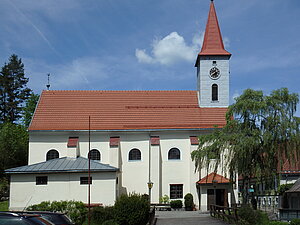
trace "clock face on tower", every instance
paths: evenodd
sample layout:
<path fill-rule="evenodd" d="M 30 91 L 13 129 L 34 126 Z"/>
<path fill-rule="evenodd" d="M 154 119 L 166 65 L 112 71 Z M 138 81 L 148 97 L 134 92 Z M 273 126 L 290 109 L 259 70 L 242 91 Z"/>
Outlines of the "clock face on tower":
<path fill-rule="evenodd" d="M 212 69 L 211 67 L 209 74 L 210 72 L 210 77 L 213 79 L 218 79 L 220 76 L 220 71 L 217 67 L 213 67 Z"/>

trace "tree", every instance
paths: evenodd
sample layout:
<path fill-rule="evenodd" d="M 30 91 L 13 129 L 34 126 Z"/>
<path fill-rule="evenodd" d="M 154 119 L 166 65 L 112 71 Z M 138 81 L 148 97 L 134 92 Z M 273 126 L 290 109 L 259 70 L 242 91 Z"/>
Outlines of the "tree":
<path fill-rule="evenodd" d="M 25 107 L 23 109 L 23 116 L 22 121 L 23 119 L 23 124 L 27 127 L 29 127 L 30 123 L 36 107 L 36 105 L 39 99 L 39 95 L 37 94 L 32 93 L 28 99 L 27 99 Z"/>
<path fill-rule="evenodd" d="M 24 65 L 21 60 L 18 56 L 13 54 L 9 59 L 9 63 L 5 63 L 1 70 L 0 75 L 0 122 L 15 122 L 21 117 L 22 105 L 26 99 L 28 99 L 32 91 L 26 86 L 29 79 L 25 77 L 24 69 Z"/>
<path fill-rule="evenodd" d="M 236 174 L 242 175 L 243 179 L 243 203 L 248 202 L 248 186 L 252 178 L 271 178 L 275 176 L 282 157 L 297 160 L 300 154 L 297 150 L 300 142 L 299 127 L 300 122 L 299 118 L 294 116 L 299 99 L 297 94 L 290 94 L 287 88 L 284 88 L 274 91 L 268 96 L 264 95 L 262 91 L 256 91 L 249 89 L 245 90 L 242 95 L 237 98 L 235 103 L 230 106 L 226 115 L 227 123 L 223 129 L 216 128 L 211 134 L 205 135 L 199 137 L 199 146 L 197 150 L 192 152 L 192 160 L 194 160 L 196 169 L 213 167 L 215 171 L 221 163 L 225 166 L 224 170 L 230 174 L 230 178 L 234 180 Z M 209 159 L 214 158 L 214 160 Z"/>
<path fill-rule="evenodd" d="M 28 133 L 24 126 L 11 123 L 5 123 L 0 126 L 0 176 L 4 176 L 3 175 L 4 170 L 10 168 L 25 165 L 27 164 L 28 154 Z"/>

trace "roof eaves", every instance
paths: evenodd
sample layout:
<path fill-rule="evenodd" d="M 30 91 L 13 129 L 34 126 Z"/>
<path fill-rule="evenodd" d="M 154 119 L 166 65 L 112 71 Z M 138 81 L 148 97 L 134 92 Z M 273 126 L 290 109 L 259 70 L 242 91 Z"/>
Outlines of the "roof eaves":
<path fill-rule="evenodd" d="M 190 131 L 209 130 L 220 129 L 223 127 L 216 127 L 218 128 L 212 127 L 214 128 L 175 128 L 157 129 L 129 129 L 103 130 L 90 130 L 92 132 L 143 132 L 160 131 Z M 88 132 L 89 130 L 28 130 L 31 132 L 71 132 L 69 131 L 78 132 Z M 223 126 L 223 123 L 222 125 L 219 126 Z"/>
<path fill-rule="evenodd" d="M 83 169 L 85 170 L 48 170 L 32 171 L 28 170 L 24 171 L 12 171 L 6 170 L 5 173 L 8 174 L 41 174 L 58 173 L 75 173 L 88 172 L 88 169 Z M 113 169 L 113 168 L 109 169 L 91 169 L 91 172 L 116 172 L 120 170 L 117 168 Z"/>

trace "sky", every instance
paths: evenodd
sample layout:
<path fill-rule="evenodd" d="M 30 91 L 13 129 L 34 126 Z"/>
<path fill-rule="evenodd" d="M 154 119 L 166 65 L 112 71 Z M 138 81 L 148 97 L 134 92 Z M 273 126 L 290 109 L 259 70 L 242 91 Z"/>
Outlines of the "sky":
<path fill-rule="evenodd" d="M 39 93 L 46 88 L 48 72 L 50 75 L 51 90 L 196 90 L 196 69 L 194 65 L 201 47 L 210 4 L 210 0 L 0 0 L 0 66 L 4 65 L 12 54 L 16 54 L 23 60 L 26 75 L 29 79 L 28 87 Z M 234 103 L 234 98 L 242 93 L 244 89 L 250 88 L 263 91 L 267 94 L 276 89 L 286 87 L 292 92 L 300 94 L 300 0 L 214 0 L 215 5 L 226 50 L 233 54 L 230 60 L 230 102 Z"/>

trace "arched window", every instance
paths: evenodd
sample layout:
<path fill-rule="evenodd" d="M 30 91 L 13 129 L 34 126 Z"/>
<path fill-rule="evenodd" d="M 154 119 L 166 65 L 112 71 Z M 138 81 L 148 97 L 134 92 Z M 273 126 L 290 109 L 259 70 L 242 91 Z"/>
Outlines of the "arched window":
<path fill-rule="evenodd" d="M 176 148 L 173 148 L 169 150 L 168 154 L 168 158 L 169 160 L 180 159 L 180 150 Z"/>
<path fill-rule="evenodd" d="M 46 161 L 57 158 L 59 158 L 59 152 L 57 150 L 51 149 L 53 150 L 49 150 L 46 155 Z"/>
<path fill-rule="evenodd" d="M 129 156 L 129 160 L 141 160 L 141 151 L 138 149 L 132 149 L 131 151 L 130 149 Z"/>
<path fill-rule="evenodd" d="M 218 85 L 217 84 L 213 84 L 212 87 L 212 101 L 218 101 Z"/>
<path fill-rule="evenodd" d="M 100 161 L 101 160 L 101 156 L 100 152 L 96 149 L 92 149 L 89 153 L 88 155 L 91 157 L 88 157 L 92 160 L 96 160 Z"/>

